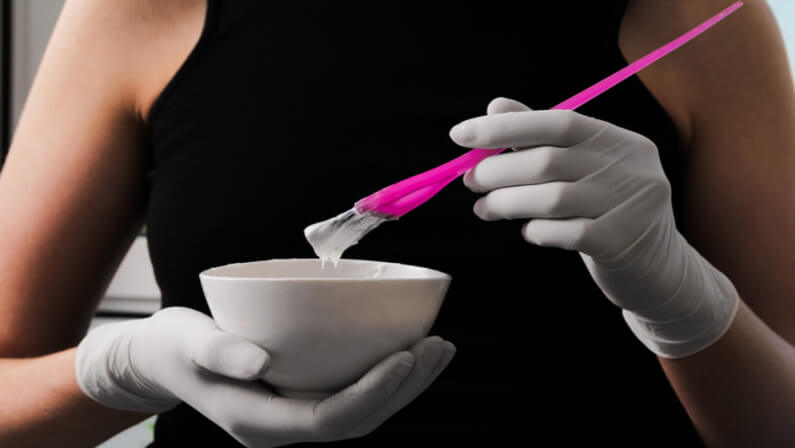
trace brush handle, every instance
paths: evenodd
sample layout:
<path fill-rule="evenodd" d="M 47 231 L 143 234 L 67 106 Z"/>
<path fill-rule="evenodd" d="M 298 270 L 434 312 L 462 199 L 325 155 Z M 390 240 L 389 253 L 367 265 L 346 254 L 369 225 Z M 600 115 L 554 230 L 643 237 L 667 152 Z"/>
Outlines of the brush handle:
<path fill-rule="evenodd" d="M 743 5 L 743 1 L 738 1 L 727 8 L 679 37 L 642 57 L 631 64 L 590 87 L 555 106 L 551 109 L 563 109 L 574 110 L 631 76 L 668 54 L 702 33 L 731 14 Z"/>
<path fill-rule="evenodd" d="M 429 199 L 453 180 L 474 167 L 485 158 L 505 151 L 508 148 L 490 149 L 480 149 L 476 148 L 448 162 L 384 188 L 356 202 L 354 206 L 359 213 L 374 211 L 385 216 L 397 218 L 417 207 Z M 642 57 L 631 64 L 581 92 L 551 108 L 559 110 L 574 110 L 588 102 L 678 48 L 725 18 L 743 5 L 742 0 L 737 2 L 679 37 Z"/>
<path fill-rule="evenodd" d="M 476 165 L 485 158 L 503 151 L 507 148 L 500 149 L 474 149 L 452 160 L 432 169 L 408 178 L 384 188 L 369 196 L 355 203 L 355 208 L 361 213 L 374 210 L 381 214 L 397 218 L 429 199 L 449 183 Z"/>

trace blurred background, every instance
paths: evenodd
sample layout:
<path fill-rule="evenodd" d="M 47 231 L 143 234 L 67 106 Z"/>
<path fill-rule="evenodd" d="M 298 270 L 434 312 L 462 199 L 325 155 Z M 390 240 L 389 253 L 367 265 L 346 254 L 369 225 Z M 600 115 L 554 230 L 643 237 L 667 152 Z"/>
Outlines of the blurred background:
<path fill-rule="evenodd" d="M 0 0 L 0 170 L 24 102 L 53 27 L 56 21 L 64 0 Z M 91 325 L 100 325 L 107 322 L 145 317 L 158 309 L 160 305 L 160 293 L 156 285 L 146 245 L 145 228 L 141 228 L 141 234 L 133 244 L 108 288 Z M 788 50 L 790 65 L 795 73 L 795 0 L 767 0 L 778 20 Z M 134 426 L 102 444 L 100 448 L 130 448 L 145 447 L 152 439 L 152 426 L 155 416 Z"/>

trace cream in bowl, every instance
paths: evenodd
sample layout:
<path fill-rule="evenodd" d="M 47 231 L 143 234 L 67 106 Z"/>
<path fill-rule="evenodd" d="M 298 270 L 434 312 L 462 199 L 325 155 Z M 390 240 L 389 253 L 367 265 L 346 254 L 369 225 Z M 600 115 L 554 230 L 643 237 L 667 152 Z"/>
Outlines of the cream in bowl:
<path fill-rule="evenodd" d="M 200 282 L 214 320 L 221 329 L 237 334 L 265 348 L 271 354 L 271 365 L 263 379 L 281 395 L 296 397 L 312 397 L 329 395 L 355 382 L 372 367 L 390 354 L 407 349 L 427 335 L 437 316 L 451 279 L 448 274 L 423 267 L 376 261 L 342 259 L 336 267 L 322 266 L 320 259 L 275 259 L 262 261 L 228 264 L 200 272 Z"/>

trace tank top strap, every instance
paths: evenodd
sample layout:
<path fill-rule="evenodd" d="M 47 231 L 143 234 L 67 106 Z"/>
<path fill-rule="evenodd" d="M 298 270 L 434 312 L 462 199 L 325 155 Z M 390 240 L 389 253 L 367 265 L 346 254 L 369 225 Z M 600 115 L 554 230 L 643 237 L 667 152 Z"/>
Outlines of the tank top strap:
<path fill-rule="evenodd" d="M 154 122 L 173 99 L 175 92 L 182 84 L 183 79 L 188 76 L 194 70 L 198 60 L 204 57 L 207 50 L 212 44 L 211 42 L 215 36 L 224 2 L 220 0 L 206 0 L 206 7 L 204 20 L 201 33 L 196 43 L 188 55 L 179 68 L 171 78 L 152 104 L 149 116 L 149 123 Z"/>

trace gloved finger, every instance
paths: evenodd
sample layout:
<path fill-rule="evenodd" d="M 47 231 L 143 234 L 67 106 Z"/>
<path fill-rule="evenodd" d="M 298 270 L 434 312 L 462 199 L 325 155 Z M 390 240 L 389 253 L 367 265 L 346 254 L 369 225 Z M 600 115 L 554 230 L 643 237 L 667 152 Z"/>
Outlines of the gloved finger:
<path fill-rule="evenodd" d="M 532 110 L 529 107 L 515 100 L 503 97 L 498 97 L 489 102 L 487 109 L 487 115 L 491 115 L 509 112 L 518 112 Z"/>
<path fill-rule="evenodd" d="M 429 386 L 447 366 L 455 354 L 455 347 L 452 343 L 448 342 L 437 336 L 433 336 L 424 339 L 413 346 L 411 350 L 417 360 L 414 367 L 408 377 L 404 380 L 399 389 L 393 396 L 386 405 L 360 423 L 352 433 L 352 437 L 361 437 L 373 431 L 389 418 L 409 404 Z"/>
<path fill-rule="evenodd" d="M 611 194 L 602 185 L 562 182 L 549 182 L 549 183 L 502 188 L 493 191 L 477 200 L 474 205 L 473 210 L 476 215 L 483 220 L 490 221 L 505 219 L 536 218 L 554 219 L 559 218 L 594 218 L 601 215 L 613 205 L 609 200 Z"/>
<path fill-rule="evenodd" d="M 487 107 L 487 115 L 512 112 L 520 112 L 532 110 L 531 108 L 522 103 L 512 99 L 503 97 L 497 97 L 491 101 Z M 516 150 L 529 148 L 531 146 L 523 146 L 519 147 L 513 147 L 510 149 Z"/>
<path fill-rule="evenodd" d="M 574 151 L 564 148 L 543 146 L 524 150 L 499 154 L 485 158 L 473 168 L 464 174 L 464 183 L 469 189 L 475 192 L 484 192 L 504 187 L 537 184 L 553 181 L 576 181 L 602 168 L 605 164 L 604 157 L 594 151 Z"/>
<path fill-rule="evenodd" d="M 522 234 L 525 240 L 533 244 L 548 247 L 554 247 L 586 253 L 592 253 L 596 246 L 591 228 L 594 219 L 588 218 L 574 218 L 572 219 L 534 219 L 525 224 L 522 228 Z"/>
<path fill-rule="evenodd" d="M 241 337 L 219 329 L 211 317 L 195 311 L 188 319 L 183 319 L 183 322 L 190 320 L 190 324 L 183 325 L 184 331 L 183 335 L 189 358 L 197 365 L 217 374 L 240 380 L 251 380 L 261 377 L 270 365 L 270 357 L 266 350 L 251 342 Z"/>
<path fill-rule="evenodd" d="M 265 350 L 253 343 L 230 333 L 216 329 L 202 334 L 202 337 L 194 342 L 194 349 L 191 353 L 191 358 L 194 363 L 214 373 L 236 379 L 245 380 L 252 380 L 262 377 L 270 364 L 270 356 Z"/>
<path fill-rule="evenodd" d="M 428 376 L 426 384 L 421 388 L 420 393 L 421 393 L 435 381 L 436 379 L 448 366 L 457 352 L 457 349 L 454 344 L 448 341 L 445 341 L 446 346 L 439 360 L 436 364 L 432 371 Z"/>
<path fill-rule="evenodd" d="M 386 405 L 403 383 L 411 371 L 415 363 L 415 357 L 411 352 L 406 351 L 393 354 L 382 361 L 365 374 L 359 381 L 343 390 L 312 405 L 312 422 L 310 426 L 317 440 L 338 440 L 352 437 L 351 432 L 368 417 L 378 411 Z"/>
<path fill-rule="evenodd" d="M 546 111 L 526 111 L 482 116 L 466 120 L 454 126 L 449 133 L 455 143 L 465 147 L 491 149 L 506 147 L 549 146 L 567 147 L 575 145 L 588 139 L 609 125 L 606 122 L 566 110 L 550 110 Z"/>

